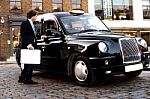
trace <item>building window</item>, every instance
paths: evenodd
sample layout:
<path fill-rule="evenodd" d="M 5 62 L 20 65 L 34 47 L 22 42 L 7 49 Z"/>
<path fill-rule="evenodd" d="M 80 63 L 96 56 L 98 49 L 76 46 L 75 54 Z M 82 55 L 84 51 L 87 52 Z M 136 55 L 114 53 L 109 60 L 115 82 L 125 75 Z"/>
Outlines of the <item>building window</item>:
<path fill-rule="evenodd" d="M 52 2 L 53 12 L 59 12 L 63 11 L 63 1 L 61 0 L 53 0 Z"/>
<path fill-rule="evenodd" d="M 81 0 L 72 0 L 72 9 L 81 8 Z"/>
<path fill-rule="evenodd" d="M 103 0 L 95 0 L 94 4 L 95 8 L 95 15 L 99 17 L 99 18 L 103 20 L 104 18 L 104 12 L 103 7 L 102 3 L 103 5 Z"/>
<path fill-rule="evenodd" d="M 32 0 L 32 9 L 39 11 L 43 11 L 43 0 Z"/>
<path fill-rule="evenodd" d="M 143 18 L 146 19 L 150 19 L 150 0 L 142 0 L 143 5 L 142 3 L 143 13 Z"/>
<path fill-rule="evenodd" d="M 132 8 L 133 10 L 132 4 L 132 0 L 113 0 L 112 4 L 113 2 L 113 19 L 116 20 L 132 20 L 133 18 L 133 12 Z"/>
<path fill-rule="evenodd" d="M 104 19 L 112 19 L 112 6 L 113 8 L 112 4 L 112 0 L 103 0 L 102 3 L 103 11 L 104 15 L 103 13 L 104 17 Z"/>
<path fill-rule="evenodd" d="M 101 18 L 102 19 L 117 20 L 132 20 L 133 18 L 132 2 L 132 0 L 96 0 L 95 3 L 95 14 Z"/>
<path fill-rule="evenodd" d="M 21 11 L 22 7 L 21 6 L 21 0 L 10 0 L 10 11 Z"/>

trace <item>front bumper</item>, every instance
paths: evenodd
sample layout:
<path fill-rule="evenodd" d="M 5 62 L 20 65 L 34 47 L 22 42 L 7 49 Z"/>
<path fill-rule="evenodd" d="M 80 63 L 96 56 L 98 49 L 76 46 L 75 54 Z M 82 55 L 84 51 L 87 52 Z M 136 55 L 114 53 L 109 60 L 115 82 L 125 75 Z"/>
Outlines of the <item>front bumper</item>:
<path fill-rule="evenodd" d="M 89 59 L 89 60 L 91 64 L 94 71 L 101 72 L 107 74 L 122 74 L 126 72 L 127 72 L 126 69 L 126 67 L 129 67 L 128 70 L 129 68 L 128 72 L 129 70 L 130 72 L 130 68 L 132 69 L 136 69 L 134 70 L 132 71 L 136 71 L 137 68 L 136 67 L 137 65 L 138 67 L 140 63 L 140 68 L 137 70 L 142 70 L 144 67 L 142 62 L 131 63 L 127 64 L 123 64 L 122 59 L 118 58 L 114 57 L 116 56 L 110 56 L 112 57 L 98 58 L 99 57 L 92 58 L 94 57 L 90 58 Z"/>

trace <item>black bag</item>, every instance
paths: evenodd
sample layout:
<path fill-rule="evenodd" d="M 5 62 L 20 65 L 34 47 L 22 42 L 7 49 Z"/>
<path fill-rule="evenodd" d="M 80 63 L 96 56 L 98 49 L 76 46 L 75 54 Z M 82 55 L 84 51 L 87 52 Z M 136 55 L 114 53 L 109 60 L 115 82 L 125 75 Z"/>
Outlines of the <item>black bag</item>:
<path fill-rule="evenodd" d="M 18 65 L 21 65 L 20 61 L 21 51 L 21 43 L 19 43 L 18 46 L 17 45 L 15 52 L 16 50 L 16 60 Z"/>

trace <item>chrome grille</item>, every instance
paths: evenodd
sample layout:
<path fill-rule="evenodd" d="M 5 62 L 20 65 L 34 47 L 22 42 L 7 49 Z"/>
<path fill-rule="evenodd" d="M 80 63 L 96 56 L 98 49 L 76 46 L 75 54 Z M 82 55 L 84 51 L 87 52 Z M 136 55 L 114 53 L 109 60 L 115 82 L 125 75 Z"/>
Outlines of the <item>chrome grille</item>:
<path fill-rule="evenodd" d="M 136 40 L 133 38 L 122 38 L 120 39 L 119 40 L 120 46 L 123 59 L 123 63 L 128 63 L 139 62 L 141 60 L 141 56 Z"/>

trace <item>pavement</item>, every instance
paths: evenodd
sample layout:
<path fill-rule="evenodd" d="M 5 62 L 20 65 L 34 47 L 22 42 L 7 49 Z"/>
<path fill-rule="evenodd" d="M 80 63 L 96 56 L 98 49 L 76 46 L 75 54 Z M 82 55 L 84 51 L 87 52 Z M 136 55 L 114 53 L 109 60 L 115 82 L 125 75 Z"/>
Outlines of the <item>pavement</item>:
<path fill-rule="evenodd" d="M 0 61 L 0 65 L 3 64 L 17 64 L 16 61 Z"/>
<path fill-rule="evenodd" d="M 65 75 L 60 74 L 46 73 L 35 71 L 34 70 L 33 76 L 33 80 L 38 81 L 38 84 L 34 85 L 26 85 L 21 83 L 17 83 L 18 77 L 20 74 L 20 70 L 17 64 L 13 64 L 10 62 L 2 62 L 1 61 L 2 65 L 0 65 L 0 99 L 150 99 L 150 72 L 148 71 L 144 71 L 137 77 L 133 79 L 134 78 L 129 78 L 125 77 L 122 75 L 117 75 L 108 77 L 104 79 L 94 86 L 88 87 L 81 87 L 76 84 L 75 84 L 74 80 Z"/>

